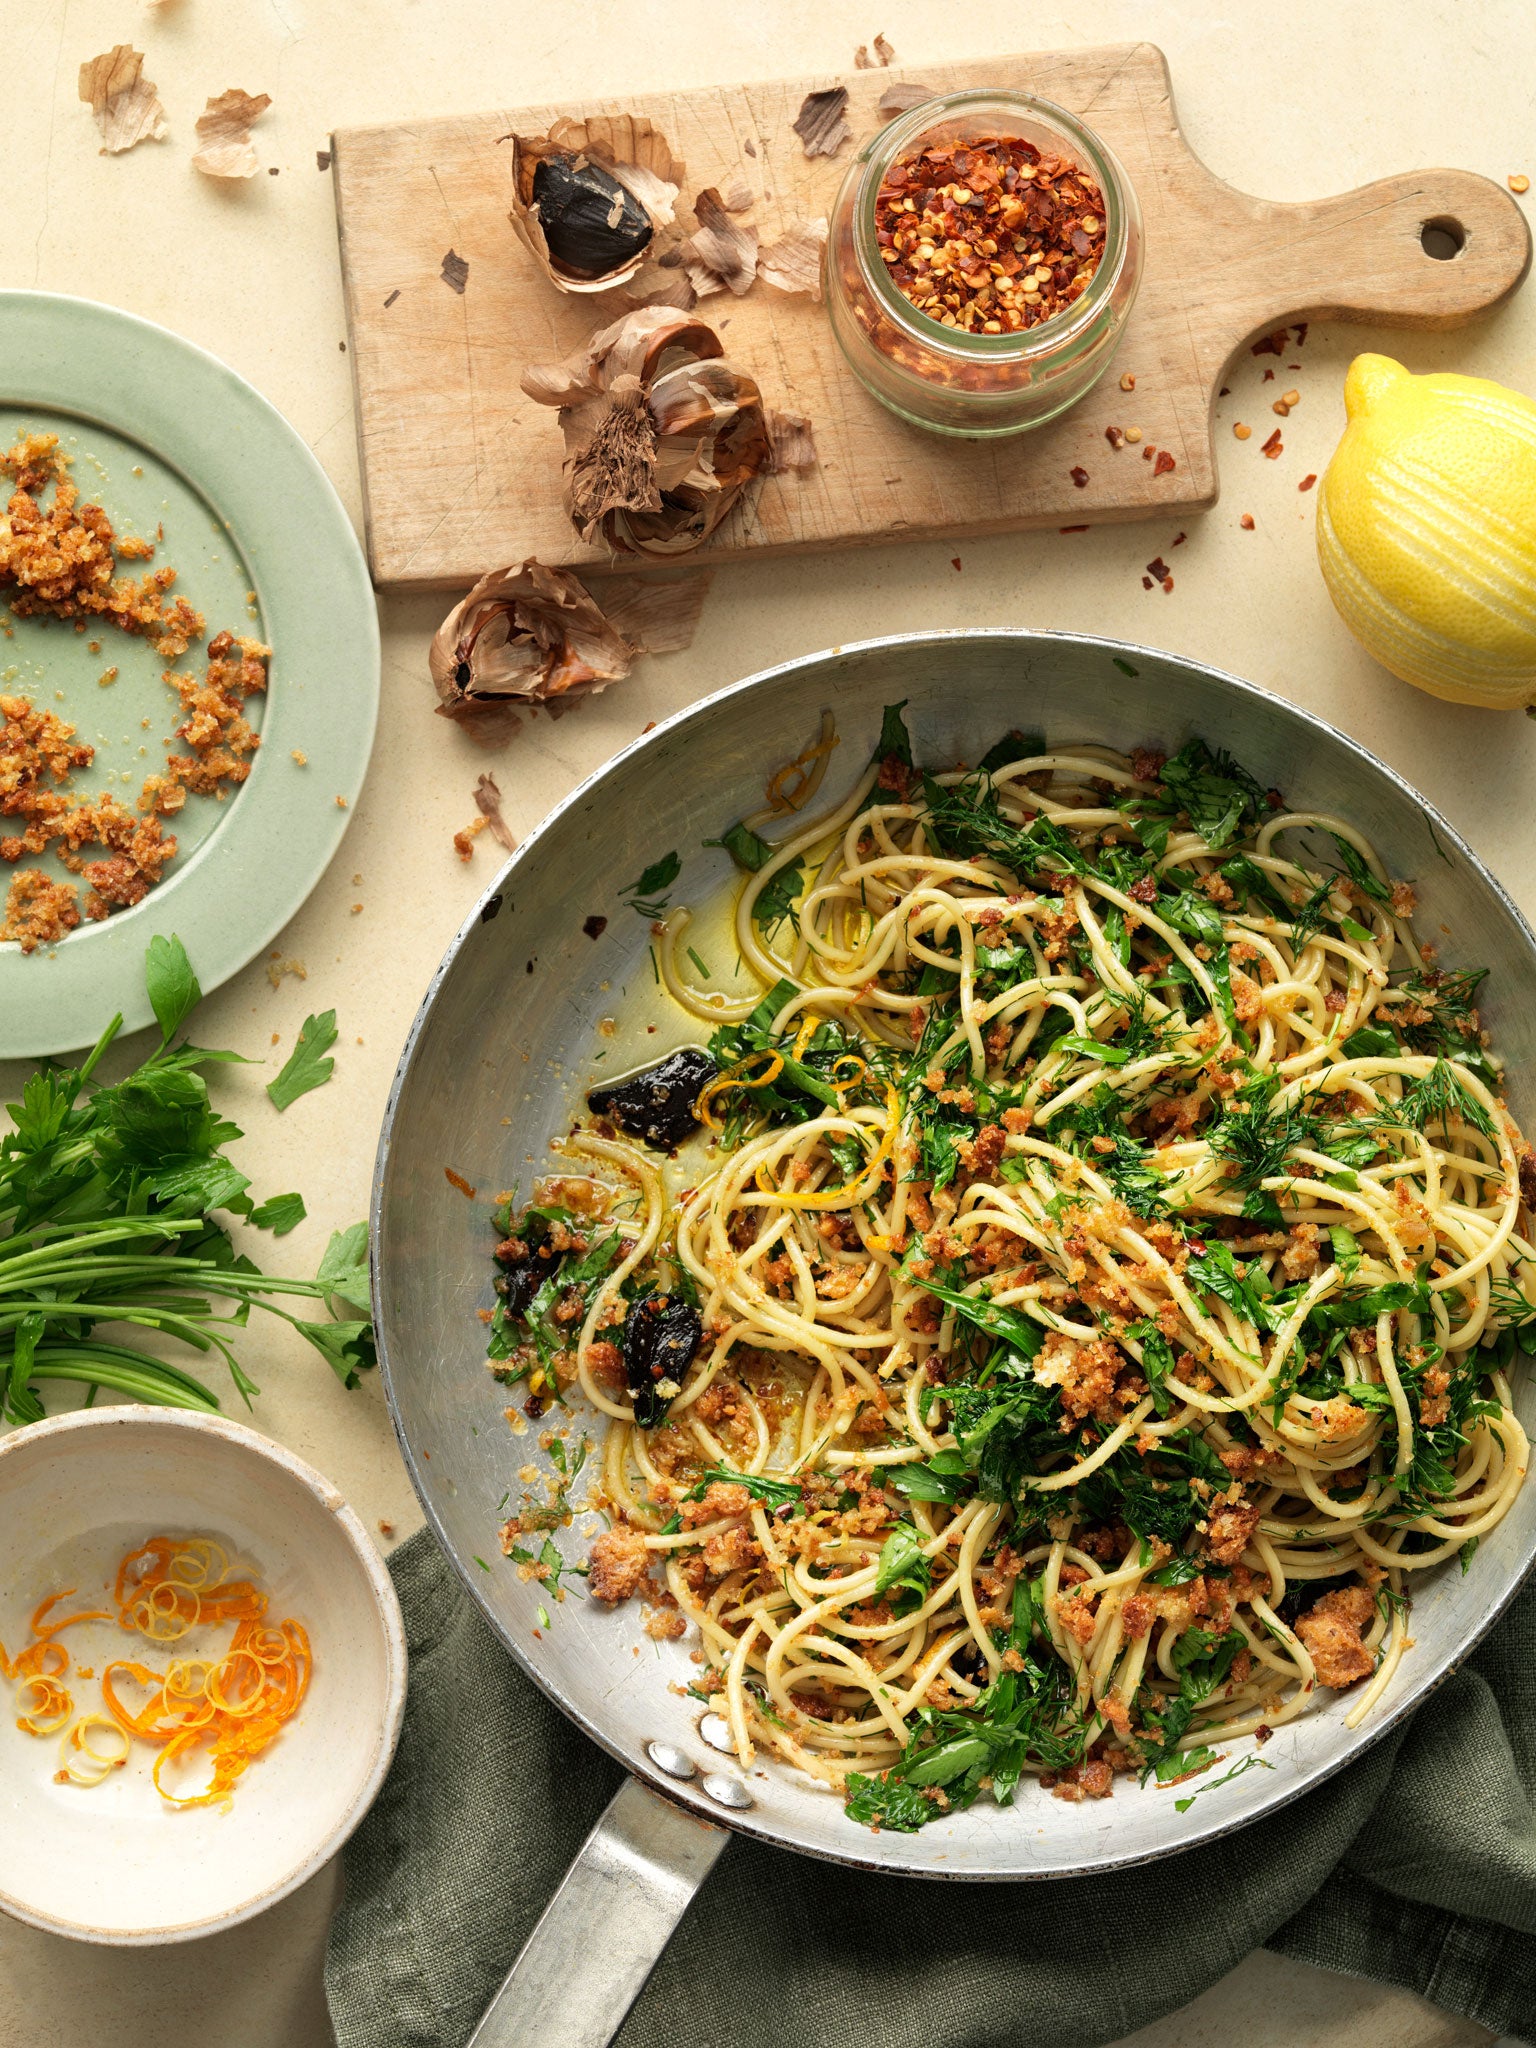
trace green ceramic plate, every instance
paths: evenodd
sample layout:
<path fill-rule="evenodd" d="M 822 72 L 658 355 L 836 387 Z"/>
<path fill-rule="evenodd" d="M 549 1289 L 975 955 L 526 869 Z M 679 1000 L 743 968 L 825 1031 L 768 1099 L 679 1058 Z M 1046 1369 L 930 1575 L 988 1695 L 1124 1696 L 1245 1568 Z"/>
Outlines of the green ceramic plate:
<path fill-rule="evenodd" d="M 318 462 L 280 414 L 228 366 L 160 327 L 95 302 L 44 293 L 0 292 L 0 430 L 8 447 L 22 430 L 58 433 L 83 497 L 101 502 L 119 534 L 164 535 L 154 562 L 177 569 L 176 589 L 206 615 L 209 638 L 223 626 L 272 646 L 269 688 L 249 709 L 263 736 L 249 779 L 223 800 L 192 796 L 169 825 L 181 850 L 143 902 L 24 957 L 15 943 L 0 945 L 0 1057 L 39 1056 L 89 1045 L 116 1011 L 130 1031 L 152 1020 L 142 975 L 151 935 L 178 933 L 207 992 L 252 960 L 298 910 L 339 846 L 369 761 L 379 697 L 379 639 L 372 588 L 351 523 Z M 0 694 L 25 696 L 72 722 L 97 755 L 73 780 L 82 796 L 110 789 L 130 807 L 181 713 L 161 675 L 167 664 L 143 642 L 109 628 L 79 634 L 60 620 L 11 620 L 0 591 Z M 201 641 L 177 665 L 200 674 Z M 0 894 L 15 871 L 0 863 Z"/>

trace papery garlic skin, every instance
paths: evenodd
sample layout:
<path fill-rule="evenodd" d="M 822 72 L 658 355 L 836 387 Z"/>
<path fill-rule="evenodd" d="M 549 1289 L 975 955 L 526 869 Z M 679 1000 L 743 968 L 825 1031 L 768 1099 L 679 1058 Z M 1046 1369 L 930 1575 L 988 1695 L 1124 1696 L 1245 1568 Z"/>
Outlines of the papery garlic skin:
<path fill-rule="evenodd" d="M 597 691 L 628 674 L 636 652 L 574 575 L 530 559 L 517 567 L 494 571 L 482 578 L 444 620 L 429 648 L 429 669 L 439 697 L 438 714 L 466 725 L 477 739 L 493 742 L 506 738 L 521 722 L 520 709 L 579 693 Z"/>
<path fill-rule="evenodd" d="M 603 540 L 620 553 L 669 556 L 690 552 L 714 532 L 749 485 L 773 466 L 766 412 L 755 380 L 725 360 L 719 338 L 706 323 L 677 309 L 646 305 L 593 336 L 584 349 L 560 365 L 533 366 L 523 372 L 522 389 L 541 403 L 558 406 L 565 436 L 566 505 L 583 541 Z"/>

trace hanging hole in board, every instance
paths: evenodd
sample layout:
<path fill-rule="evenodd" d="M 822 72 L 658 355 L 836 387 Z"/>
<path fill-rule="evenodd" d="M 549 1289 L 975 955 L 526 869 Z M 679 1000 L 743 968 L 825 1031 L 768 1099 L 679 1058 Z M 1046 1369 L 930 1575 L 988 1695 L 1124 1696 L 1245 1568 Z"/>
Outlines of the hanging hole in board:
<path fill-rule="evenodd" d="M 1466 231 L 1460 222 L 1448 216 L 1441 216 L 1426 221 L 1421 225 L 1420 242 L 1425 254 L 1437 261 L 1450 261 L 1460 254 L 1466 243 Z"/>

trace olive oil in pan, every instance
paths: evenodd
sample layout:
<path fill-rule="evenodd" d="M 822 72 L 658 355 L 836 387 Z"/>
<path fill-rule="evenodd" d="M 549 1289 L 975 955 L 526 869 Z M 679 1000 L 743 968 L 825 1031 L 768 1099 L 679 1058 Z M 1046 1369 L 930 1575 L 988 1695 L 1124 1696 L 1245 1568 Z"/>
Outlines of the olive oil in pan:
<path fill-rule="evenodd" d="M 684 1047 L 705 1047 L 714 1030 L 729 1017 L 708 1021 L 691 1014 L 671 997 L 662 979 L 656 957 L 664 941 L 652 935 L 625 976 L 609 993 L 612 1007 L 598 1022 L 596 1036 L 581 1066 L 581 1093 L 572 1110 L 585 1110 L 585 1097 L 591 1089 L 606 1089 Z M 742 884 L 734 880 L 690 906 L 691 920 L 676 950 L 678 978 L 703 996 L 720 995 L 733 1006 L 745 1000 L 755 1002 L 763 991 L 752 971 L 739 959 L 734 920 Z"/>

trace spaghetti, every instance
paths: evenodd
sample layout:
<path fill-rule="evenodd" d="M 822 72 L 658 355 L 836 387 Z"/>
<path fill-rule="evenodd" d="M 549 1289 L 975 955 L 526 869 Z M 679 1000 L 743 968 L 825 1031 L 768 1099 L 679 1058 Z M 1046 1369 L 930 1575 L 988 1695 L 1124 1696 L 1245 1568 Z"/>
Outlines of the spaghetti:
<path fill-rule="evenodd" d="M 610 1422 L 602 1471 L 614 1526 L 593 1545 L 590 1591 L 612 1601 L 643 1591 L 697 1626 L 707 1666 L 695 1689 L 719 1708 L 744 1767 L 761 1746 L 843 1794 L 854 1819 L 904 1829 L 1033 1777 L 1068 1799 L 1107 1795 L 1118 1771 L 1175 1783 L 1306 1711 L 1320 1688 L 1353 1689 L 1348 1725 L 1370 1714 L 1408 1648 L 1408 1590 L 1418 1575 L 1472 1555 L 1510 1508 L 1528 1465 L 1509 1376 L 1536 1344 L 1536 1160 L 1508 1114 L 1475 1009 L 1480 973 L 1441 973 L 1412 930 L 1413 898 L 1348 821 L 1289 808 L 1198 739 L 1171 759 L 1009 736 L 974 771 L 918 772 L 898 707 L 888 714 L 880 755 L 848 798 L 761 853 L 736 905 L 735 939 L 762 999 L 691 998 L 661 933 L 667 988 L 709 1024 L 717 1074 L 696 1105 L 710 1149 L 674 1195 L 656 1157 L 599 1128 L 567 1142 L 634 1212 L 608 1235 L 558 1209 L 502 1214 L 504 1272 L 535 1233 L 567 1232 L 566 1263 L 539 1304 L 499 1316 L 501 1375 L 576 1387 Z M 684 1369 L 642 1391 L 651 1427 L 637 1427 L 633 1340 L 642 1297 L 651 1316 L 690 1303 L 699 1339 Z"/>

